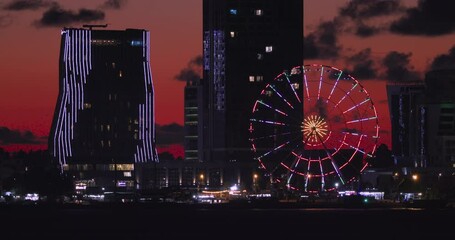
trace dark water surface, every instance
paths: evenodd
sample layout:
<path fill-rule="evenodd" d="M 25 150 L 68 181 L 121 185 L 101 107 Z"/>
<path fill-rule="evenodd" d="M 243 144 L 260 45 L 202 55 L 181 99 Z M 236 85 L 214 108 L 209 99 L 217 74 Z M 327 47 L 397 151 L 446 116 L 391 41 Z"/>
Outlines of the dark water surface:
<path fill-rule="evenodd" d="M 160 204 L 128 205 L 109 205 L 76 206 L 42 206 L 38 205 L 24 206 L 0 206 L 1 231 L 0 239 L 139 239 L 316 239 L 455 239 L 455 209 L 383 208 L 366 207 L 334 208 L 303 208 L 276 206 L 259 207 L 251 206 L 176 205 Z"/>

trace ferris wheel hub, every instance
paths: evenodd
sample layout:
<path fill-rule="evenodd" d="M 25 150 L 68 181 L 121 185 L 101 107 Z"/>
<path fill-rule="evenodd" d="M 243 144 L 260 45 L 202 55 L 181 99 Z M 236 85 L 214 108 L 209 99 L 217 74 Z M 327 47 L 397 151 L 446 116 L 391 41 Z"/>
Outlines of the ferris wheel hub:
<path fill-rule="evenodd" d="M 307 139 L 307 140 L 303 142 L 309 142 L 314 143 L 323 142 L 327 136 L 328 130 L 328 126 L 326 120 L 322 117 L 318 115 L 311 115 L 307 117 L 306 117 L 302 123 L 301 129 L 302 133 L 303 131 L 304 139 Z"/>

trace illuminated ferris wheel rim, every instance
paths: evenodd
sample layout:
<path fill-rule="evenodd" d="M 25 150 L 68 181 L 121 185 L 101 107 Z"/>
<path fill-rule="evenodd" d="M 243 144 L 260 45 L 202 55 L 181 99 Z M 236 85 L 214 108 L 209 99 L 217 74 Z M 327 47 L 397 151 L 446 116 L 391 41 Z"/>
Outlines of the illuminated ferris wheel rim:
<path fill-rule="evenodd" d="M 285 132 L 273 133 L 267 136 L 256 136 L 255 133 L 259 125 L 270 125 L 275 131 L 281 127 L 293 128 L 293 124 L 297 125 L 301 135 L 299 139 L 303 146 L 292 147 L 288 154 L 297 159 L 291 164 L 281 160 L 278 165 L 286 169 L 289 173 L 311 178 L 317 177 L 322 178 L 331 175 L 337 175 L 342 179 L 340 171 L 349 165 L 359 153 L 364 157 L 370 157 L 374 154 L 379 136 L 379 128 L 377 112 L 370 96 L 366 90 L 355 78 L 339 69 L 326 65 L 311 64 L 295 67 L 278 75 L 275 79 L 266 85 L 253 107 L 253 116 L 250 120 L 250 128 L 252 149 L 261 168 L 269 169 L 265 163 L 270 156 L 289 147 L 294 140 L 291 139 L 292 132 Z M 262 139 L 282 137 L 288 135 L 290 140 L 275 145 L 268 150 L 264 151 L 267 146 L 261 146 Z M 327 112 L 332 115 L 324 116 L 306 108 L 316 107 L 320 103 L 326 107 L 331 106 L 333 110 Z M 336 159 L 337 155 L 346 150 L 353 150 L 352 154 L 337 166 Z M 290 117 L 298 107 L 302 108 L 300 120 L 295 123 L 289 122 Z M 259 111 L 263 112 L 268 110 L 281 117 L 263 118 L 255 117 Z M 320 163 L 320 173 L 310 173 L 310 165 Z M 318 156 L 306 156 L 301 152 L 316 151 L 325 152 Z M 321 162 L 330 162 L 333 166 L 332 170 L 324 171 Z M 309 167 L 300 171 L 294 166 L 306 161 Z M 340 87 L 350 80 L 353 85 L 347 89 Z M 314 74 L 320 72 L 318 79 L 309 77 L 309 73 Z M 290 80 L 293 76 L 302 76 L 300 81 Z M 357 100 L 359 93 L 365 99 Z M 352 136 L 356 136 L 357 142 L 352 142 Z M 359 172 L 366 168 L 367 164 L 364 164 Z M 286 94 L 284 85 L 289 86 Z M 373 125 L 373 129 L 363 130 Z M 322 90 L 329 85 L 329 90 Z M 346 107 L 346 102 L 350 103 L 349 107 Z M 288 121 L 282 119 L 289 116 Z M 267 100 L 274 97 L 273 101 Z M 334 142 L 338 144 L 334 148 Z"/>

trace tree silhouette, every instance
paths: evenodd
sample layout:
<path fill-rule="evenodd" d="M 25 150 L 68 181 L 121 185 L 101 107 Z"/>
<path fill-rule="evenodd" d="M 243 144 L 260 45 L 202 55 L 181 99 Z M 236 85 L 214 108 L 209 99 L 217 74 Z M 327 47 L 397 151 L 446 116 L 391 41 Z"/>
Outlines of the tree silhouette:
<path fill-rule="evenodd" d="M 375 156 L 371 158 L 369 162 L 371 167 L 376 168 L 387 168 L 391 167 L 395 164 L 394 163 L 391 150 L 390 151 L 388 147 L 386 144 L 382 144 L 377 148 Z"/>

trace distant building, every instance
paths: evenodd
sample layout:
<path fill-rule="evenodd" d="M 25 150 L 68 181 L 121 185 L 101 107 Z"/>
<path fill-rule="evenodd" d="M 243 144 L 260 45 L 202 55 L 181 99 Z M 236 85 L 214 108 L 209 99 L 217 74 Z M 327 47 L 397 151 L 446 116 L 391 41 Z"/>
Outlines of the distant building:
<path fill-rule="evenodd" d="M 392 83 L 387 85 L 387 89 L 389 109 L 391 117 L 392 145 L 392 150 L 396 164 L 409 167 L 422 167 L 426 166 L 426 128 L 426 119 L 424 103 L 425 86 L 424 86 L 423 82 L 411 82 L 407 83 Z"/>
<path fill-rule="evenodd" d="M 426 90 L 426 100 L 427 132 L 426 138 L 428 143 L 427 150 L 429 164 L 434 167 L 455 168 L 455 96 L 454 92 L 455 86 L 455 70 L 435 70 L 427 73 L 425 78 Z"/>
<path fill-rule="evenodd" d="M 425 82 L 404 83 L 388 84 L 387 88 L 392 127 L 392 151 L 398 165 L 406 167 L 455 168 L 455 96 L 452 90 L 455 89 L 455 70 L 437 70 L 426 73 Z"/>
<path fill-rule="evenodd" d="M 202 101 L 202 86 L 199 81 L 196 82 L 188 81 L 185 87 L 184 92 L 184 152 L 184 160 L 191 162 L 201 162 L 202 146 L 202 137 L 199 136 L 199 133 L 202 132 L 202 121 L 203 109 L 199 106 Z"/>
<path fill-rule="evenodd" d="M 147 174 L 140 168 L 144 164 L 158 161 L 155 144 L 154 90 L 150 67 L 150 37 L 148 31 L 135 29 L 120 30 L 101 30 L 65 28 L 62 32 L 59 67 L 59 93 L 49 140 L 49 149 L 52 156 L 60 163 L 62 170 L 73 175 L 78 190 L 130 191 L 147 186 Z"/>

